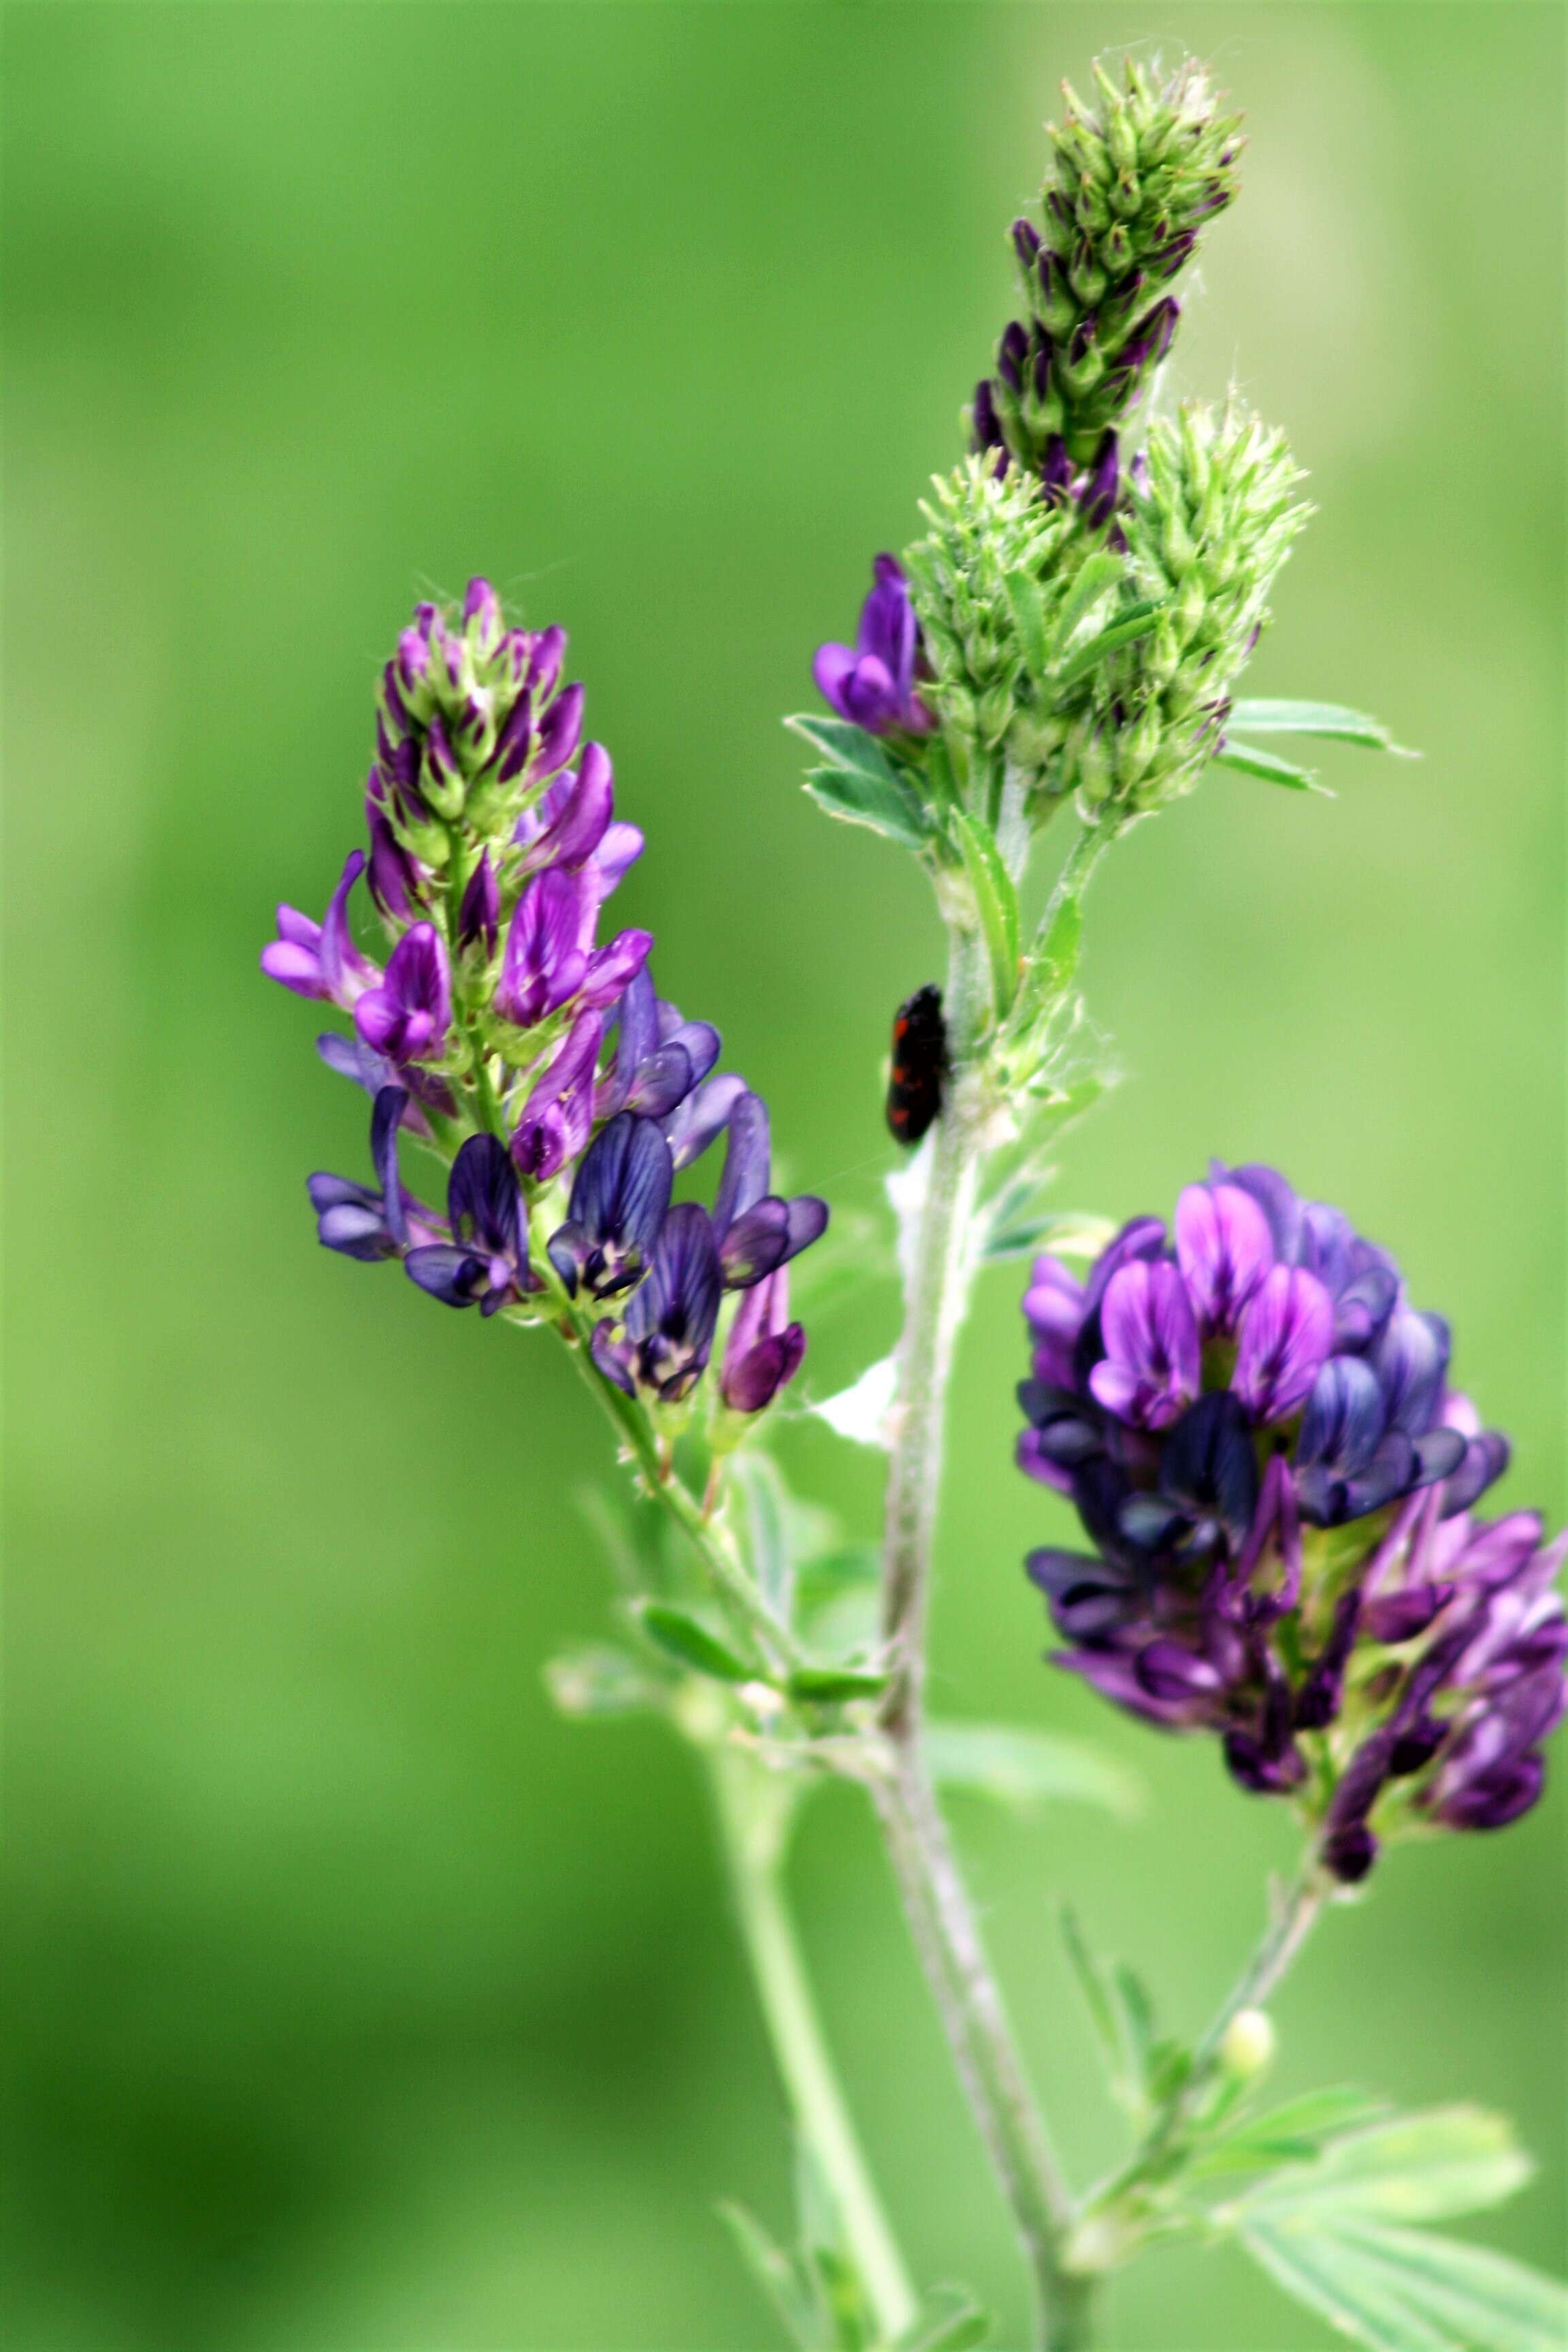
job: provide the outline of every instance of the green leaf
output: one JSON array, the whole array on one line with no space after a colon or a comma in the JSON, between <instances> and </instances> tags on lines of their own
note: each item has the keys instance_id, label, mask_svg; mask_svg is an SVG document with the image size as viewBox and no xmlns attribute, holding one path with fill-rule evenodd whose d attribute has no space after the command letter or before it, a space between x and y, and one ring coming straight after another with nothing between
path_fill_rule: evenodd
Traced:
<instances>
[{"instance_id":1,"label":"green leaf","mask_svg":"<svg viewBox=\"0 0 1568 2352\"><path fill-rule=\"evenodd\" d=\"M1348 2221L1324 2229L1257 2221L1242 2230L1241 2243L1288 2293L1375 2352L1560 2352L1568 2336L1568 2290L1556 2281L1491 2252L1427 2232Z\"/></svg>"},{"instance_id":2,"label":"green leaf","mask_svg":"<svg viewBox=\"0 0 1568 2352\"><path fill-rule=\"evenodd\" d=\"M1090 555L1081 568L1059 614L1056 633L1057 648L1064 648L1093 606L1126 575L1124 560L1104 550Z\"/></svg>"},{"instance_id":3,"label":"green leaf","mask_svg":"<svg viewBox=\"0 0 1568 2352\"><path fill-rule=\"evenodd\" d=\"M784 723L804 740L835 769L859 773L877 781L899 784L902 780L879 739L858 727L837 717L800 714L786 719Z\"/></svg>"},{"instance_id":4,"label":"green leaf","mask_svg":"<svg viewBox=\"0 0 1568 2352\"><path fill-rule=\"evenodd\" d=\"M984 1722L935 1721L930 1726L927 1744L930 1767L940 1787L948 1791L983 1797L1017 1812L1027 1812L1054 1801L1095 1804L1125 1819L1140 1811L1143 1792L1136 1776L1110 1753L1087 1741L1019 1727Z\"/></svg>"},{"instance_id":5,"label":"green leaf","mask_svg":"<svg viewBox=\"0 0 1568 2352\"><path fill-rule=\"evenodd\" d=\"M870 1669L824 1666L798 1668L790 1674L784 1685L791 1698L812 1703L829 1704L878 1696L888 1687L889 1675Z\"/></svg>"},{"instance_id":6,"label":"green leaf","mask_svg":"<svg viewBox=\"0 0 1568 2352\"><path fill-rule=\"evenodd\" d=\"M831 815L867 827L916 852L927 846L930 830L927 815L916 795L889 772L886 779L861 772L835 767L814 770L806 776L805 788L810 796Z\"/></svg>"},{"instance_id":7,"label":"green leaf","mask_svg":"<svg viewBox=\"0 0 1568 2352\"><path fill-rule=\"evenodd\" d=\"M1324 2139L1350 2128L1377 2121L1387 2113L1385 2105L1352 2086L1335 2086L1301 2096L1247 2121L1214 2140L1197 2158L1191 2168L1194 2178L1247 2170L1270 2169L1281 2164L1311 2160L1318 2156Z\"/></svg>"},{"instance_id":8,"label":"green leaf","mask_svg":"<svg viewBox=\"0 0 1568 2352\"><path fill-rule=\"evenodd\" d=\"M1064 661L1057 676L1058 688L1066 688L1097 667L1114 651L1152 631L1163 606L1157 601L1145 601L1131 606Z\"/></svg>"},{"instance_id":9,"label":"green leaf","mask_svg":"<svg viewBox=\"0 0 1568 2352\"><path fill-rule=\"evenodd\" d=\"M819 2315L800 2277L796 2263L771 2236L754 2214L739 2202L725 2200L716 2209L733 2237L742 2259L766 2295L799 2352L816 2352L821 2341Z\"/></svg>"},{"instance_id":10,"label":"green leaf","mask_svg":"<svg viewBox=\"0 0 1568 2352\"><path fill-rule=\"evenodd\" d=\"M976 903L991 970L997 1023L1005 1019L1016 995L1019 975L1019 913L1016 891L989 828L967 812L957 810L950 817L950 827L961 851Z\"/></svg>"},{"instance_id":11,"label":"green leaf","mask_svg":"<svg viewBox=\"0 0 1568 2352\"><path fill-rule=\"evenodd\" d=\"M1419 756L1395 742L1390 730L1373 717L1342 706L1308 700L1253 698L1237 701L1232 709L1231 723L1245 733L1278 732L1341 740L1408 758Z\"/></svg>"},{"instance_id":12,"label":"green leaf","mask_svg":"<svg viewBox=\"0 0 1568 2352\"><path fill-rule=\"evenodd\" d=\"M1316 793L1324 797L1336 797L1331 789L1320 783L1314 772L1301 768L1261 748L1241 740L1227 732L1220 748L1212 755L1215 763L1258 777L1289 789Z\"/></svg>"},{"instance_id":13,"label":"green leaf","mask_svg":"<svg viewBox=\"0 0 1568 2352\"><path fill-rule=\"evenodd\" d=\"M660 1647L686 1665L710 1677L738 1684L758 1678L759 1669L742 1659L705 1626L685 1612L664 1602L646 1601L637 1606L636 1613L645 1632Z\"/></svg>"},{"instance_id":14,"label":"green leaf","mask_svg":"<svg viewBox=\"0 0 1568 2352\"><path fill-rule=\"evenodd\" d=\"M668 1695L630 1653L607 1645L590 1645L563 1654L547 1663L542 1674L552 1701L563 1715L578 1718L606 1718L663 1707Z\"/></svg>"},{"instance_id":15,"label":"green leaf","mask_svg":"<svg viewBox=\"0 0 1568 2352\"><path fill-rule=\"evenodd\" d=\"M1010 572L1004 575L1004 587L1010 605L1028 670L1037 677L1048 668L1050 654L1043 600L1038 581L1028 572Z\"/></svg>"},{"instance_id":16,"label":"green leaf","mask_svg":"<svg viewBox=\"0 0 1568 2352\"><path fill-rule=\"evenodd\" d=\"M1518 2190L1532 2168L1505 2117L1467 2105L1457 2105L1394 2117L1329 2139L1314 2162L1274 2173L1246 2192L1233 2209L1238 2220L1310 2218L1323 2223L1352 2216L1412 2221L1436 2219L1495 2205Z\"/></svg>"}]
</instances>

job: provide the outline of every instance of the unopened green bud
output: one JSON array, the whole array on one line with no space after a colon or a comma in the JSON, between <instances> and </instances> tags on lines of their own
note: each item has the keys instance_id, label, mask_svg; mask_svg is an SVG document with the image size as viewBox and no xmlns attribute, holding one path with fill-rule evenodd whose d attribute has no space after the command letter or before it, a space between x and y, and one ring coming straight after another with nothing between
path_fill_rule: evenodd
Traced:
<instances>
[{"instance_id":1,"label":"unopened green bud","mask_svg":"<svg viewBox=\"0 0 1568 2352\"><path fill-rule=\"evenodd\" d=\"M1243 2009L1230 2021L1219 2045L1220 2062L1227 2074L1239 2081L1251 2081L1270 2064L1276 2050L1276 2032L1267 2013L1258 2009Z\"/></svg>"},{"instance_id":2,"label":"unopened green bud","mask_svg":"<svg viewBox=\"0 0 1568 2352\"><path fill-rule=\"evenodd\" d=\"M1014 713L1014 698L1010 687L999 682L981 697L978 708L978 729L983 740L990 744L999 743L1006 733Z\"/></svg>"},{"instance_id":3,"label":"unopened green bud","mask_svg":"<svg viewBox=\"0 0 1568 2352\"><path fill-rule=\"evenodd\" d=\"M1071 289L1084 308L1091 310L1102 299L1109 282L1107 272L1097 257L1093 247L1086 241L1079 248L1068 273Z\"/></svg>"}]
</instances>

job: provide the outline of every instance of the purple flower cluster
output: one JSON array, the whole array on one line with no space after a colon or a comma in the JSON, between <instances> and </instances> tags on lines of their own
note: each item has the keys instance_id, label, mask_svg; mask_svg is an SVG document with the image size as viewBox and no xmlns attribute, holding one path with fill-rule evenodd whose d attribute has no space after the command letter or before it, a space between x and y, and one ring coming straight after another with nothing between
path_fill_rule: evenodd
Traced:
<instances>
[{"instance_id":1,"label":"purple flower cluster","mask_svg":"<svg viewBox=\"0 0 1568 2352\"><path fill-rule=\"evenodd\" d=\"M805 1335L788 1317L786 1264L826 1228L826 1204L772 1192L767 1111L737 1075L717 1073L720 1033L658 997L647 966L652 935L628 927L600 942L601 910L644 845L637 828L615 819L612 762L600 745L582 742L583 688L561 683L564 632L507 629L489 583L472 582L459 619L422 604L383 675L377 749L364 799L371 849L352 853L321 924L284 905L261 968L293 992L331 1003L352 1016L354 1034L321 1037L321 1057L371 1093L373 1186L322 1173L309 1180L323 1244L365 1261L399 1257L415 1284L447 1305L563 1315L587 1325L594 1362L621 1389L670 1404L687 1400L710 1359L725 1295L742 1293L725 1343L719 1391L731 1412L762 1411L799 1369ZM451 1160L445 1217L411 1198L398 1178L397 1137L405 1129ZM713 1208L672 1201L675 1178L725 1134L728 1150ZM350 898L362 874L392 947L383 966L356 945L350 925Z\"/></svg>"},{"instance_id":2,"label":"purple flower cluster","mask_svg":"<svg viewBox=\"0 0 1568 2352\"><path fill-rule=\"evenodd\" d=\"M874 558L874 585L862 605L855 647L831 642L818 648L813 670L817 688L841 718L874 735L930 733L937 722L917 692L918 681L924 673L919 627L904 571L895 557L885 552Z\"/></svg>"},{"instance_id":3,"label":"purple flower cluster","mask_svg":"<svg viewBox=\"0 0 1568 2352\"><path fill-rule=\"evenodd\" d=\"M1543 1782L1539 1744L1564 1711L1568 1619L1553 1584L1568 1537L1546 1546L1533 1512L1481 1522L1471 1508L1508 1464L1509 1447L1447 1384L1449 1331L1441 1318L1411 1307L1395 1265L1333 1208L1302 1200L1269 1168L1215 1168L1210 1181L1183 1192L1173 1221L1132 1219L1080 1282L1049 1255L1037 1260L1024 1306L1034 1348L1017 1458L1027 1474L1071 1498L1094 1550L1038 1549L1026 1563L1067 1647L1055 1659L1147 1722L1219 1733L1229 1771L1248 1790L1291 1795L1321 1829L1324 1863L1346 1881L1369 1870L1382 1837L1423 1821L1458 1828L1501 1827L1532 1805Z\"/></svg>"}]
</instances>

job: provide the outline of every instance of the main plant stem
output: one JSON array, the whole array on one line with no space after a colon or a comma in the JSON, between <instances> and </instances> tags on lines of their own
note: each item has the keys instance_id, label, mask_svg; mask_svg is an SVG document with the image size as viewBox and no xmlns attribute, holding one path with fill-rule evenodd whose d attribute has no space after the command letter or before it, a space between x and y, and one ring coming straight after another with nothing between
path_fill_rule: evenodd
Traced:
<instances>
[{"instance_id":1,"label":"main plant stem","mask_svg":"<svg viewBox=\"0 0 1568 2352\"><path fill-rule=\"evenodd\" d=\"M801 2140L815 2162L833 2204L854 2270L871 2303L881 2347L890 2347L912 2326L918 2315L917 2299L853 2125L816 2009L784 1886L789 1822L795 1797L795 1786L740 1748L710 1746L706 1753L738 1918L775 2059Z\"/></svg>"},{"instance_id":2,"label":"main plant stem","mask_svg":"<svg viewBox=\"0 0 1568 2352\"><path fill-rule=\"evenodd\" d=\"M877 1793L879 1815L908 1920L975 2118L1014 2216L1039 2304L1039 2343L1050 2352L1083 2352L1090 2341L1090 2283L1066 2272L1060 2258L1074 2212L1017 2049L930 1778L922 1744L925 1621L942 1463L946 1398L953 1349L973 1281L974 1207L984 1155L984 1111L975 1048L985 1011L985 976L980 943L973 932L954 925L944 1005L951 1067L943 1108L933 1135L925 1192L905 1258L905 1322L898 1351L884 1549L882 1632L893 1678L881 1722L892 1750L891 1769Z\"/></svg>"}]
</instances>

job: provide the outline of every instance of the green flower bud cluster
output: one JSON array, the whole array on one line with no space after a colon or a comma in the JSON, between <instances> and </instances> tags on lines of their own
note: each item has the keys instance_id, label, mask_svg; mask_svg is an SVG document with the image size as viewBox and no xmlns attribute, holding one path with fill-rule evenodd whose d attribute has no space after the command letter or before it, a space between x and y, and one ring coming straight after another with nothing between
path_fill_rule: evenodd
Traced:
<instances>
[{"instance_id":1,"label":"green flower bud cluster","mask_svg":"<svg viewBox=\"0 0 1568 2352\"><path fill-rule=\"evenodd\" d=\"M980 386L970 419L979 446L1004 446L1017 463L1034 472L1047 467L1052 441L1059 436L1072 465L1090 463L1103 436L1131 408L1168 349L1179 310L1167 289L1191 257L1202 231L1235 196L1242 141L1239 117L1225 110L1202 67L1189 61L1161 85L1129 59L1121 89L1097 62L1098 113L1064 84L1068 110L1061 125L1047 128L1053 154L1042 191L1040 226L1021 218L1012 231L1029 323L1009 326L999 347L996 375Z\"/></svg>"},{"instance_id":2,"label":"green flower bud cluster","mask_svg":"<svg viewBox=\"0 0 1568 2352\"><path fill-rule=\"evenodd\" d=\"M930 530L903 555L930 677L921 679L921 695L938 719L961 780L988 775L1001 761L1030 776L1032 791L1049 790L1053 763L1067 734L1058 679L1063 648L1086 608L1079 584L1087 582L1096 604L1127 573L1125 561L1105 553L1107 528L1087 519L1080 506L1048 504L1035 483L1013 468L999 477L988 458L972 456L948 476L933 478L934 498L921 506Z\"/></svg>"},{"instance_id":3,"label":"green flower bud cluster","mask_svg":"<svg viewBox=\"0 0 1568 2352\"><path fill-rule=\"evenodd\" d=\"M990 751L1003 744L1018 719L1021 700L1029 695L1029 652L1020 627L1016 598L1020 583L1045 612L1045 600L1059 594L1063 541L1074 534L1068 515L1043 503L1033 485L1013 472L999 478L981 457L968 457L949 476L933 478L934 499L921 503L930 531L906 551L903 560L931 675L920 690L946 731Z\"/></svg>"},{"instance_id":4,"label":"green flower bud cluster","mask_svg":"<svg viewBox=\"0 0 1568 2352\"><path fill-rule=\"evenodd\" d=\"M1119 519L1138 586L1158 606L1151 629L1090 668L1068 699L1070 722L1062 754L1063 782L1075 790L1086 822L1112 808L1130 815L1146 813L1191 790L1223 738L1232 691L1267 620L1269 589L1311 507L1293 495L1303 478L1279 432L1267 428L1233 399L1221 412L1195 403L1151 429L1145 460L1133 470Z\"/></svg>"}]
</instances>

